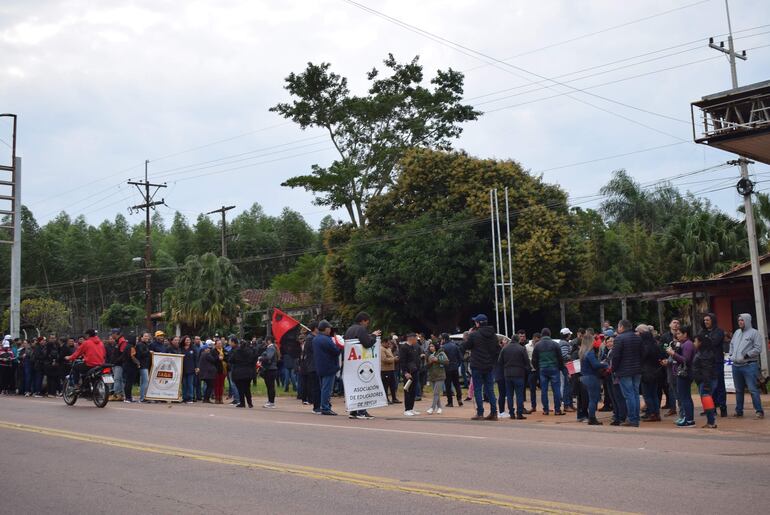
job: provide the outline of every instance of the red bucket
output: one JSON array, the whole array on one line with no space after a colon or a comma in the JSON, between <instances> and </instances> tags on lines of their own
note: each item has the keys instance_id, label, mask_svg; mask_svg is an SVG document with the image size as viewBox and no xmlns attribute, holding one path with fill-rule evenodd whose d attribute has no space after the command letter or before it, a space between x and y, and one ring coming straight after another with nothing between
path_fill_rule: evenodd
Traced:
<instances>
[{"instance_id":1,"label":"red bucket","mask_svg":"<svg viewBox=\"0 0 770 515\"><path fill-rule=\"evenodd\" d=\"M704 411L708 411L716 409L715 408L715 406L712 395L706 394L708 395L703 395L701 396L702 406L704 410Z\"/></svg>"}]
</instances>

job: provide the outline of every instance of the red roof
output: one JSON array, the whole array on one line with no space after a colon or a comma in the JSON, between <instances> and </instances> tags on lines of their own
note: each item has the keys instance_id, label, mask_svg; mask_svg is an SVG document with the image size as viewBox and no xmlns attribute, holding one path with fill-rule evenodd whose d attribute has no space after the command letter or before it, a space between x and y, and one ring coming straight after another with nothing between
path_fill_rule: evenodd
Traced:
<instances>
[{"instance_id":1,"label":"red roof","mask_svg":"<svg viewBox=\"0 0 770 515\"><path fill-rule=\"evenodd\" d=\"M726 271L721 273L714 276L716 279L728 277L738 274L742 272L751 268L751 263L752 262L748 261L737 265ZM762 264L770 258L770 252L759 257L760 264Z\"/></svg>"},{"instance_id":2,"label":"red roof","mask_svg":"<svg viewBox=\"0 0 770 515\"><path fill-rule=\"evenodd\" d=\"M304 306L312 304L312 299L310 293L302 292L296 294L286 291L278 291L267 289L248 289L241 292L241 296L246 303L253 306L257 306L269 299L274 300L275 304L279 306L288 306L292 305L299 306ZM277 293L277 299L275 296Z\"/></svg>"}]
</instances>

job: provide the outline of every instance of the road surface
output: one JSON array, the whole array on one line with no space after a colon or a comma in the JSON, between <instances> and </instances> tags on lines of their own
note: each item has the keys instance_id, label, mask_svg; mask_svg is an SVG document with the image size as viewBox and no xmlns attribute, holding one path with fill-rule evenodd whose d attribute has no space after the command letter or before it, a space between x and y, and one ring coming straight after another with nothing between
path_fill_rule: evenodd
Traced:
<instances>
[{"instance_id":1,"label":"road surface","mask_svg":"<svg viewBox=\"0 0 770 515\"><path fill-rule=\"evenodd\" d=\"M541 423L535 416L526 421L471 422L469 407L446 409L444 415L404 419L392 408L378 412L385 415L370 421L313 415L290 399L279 398L280 409L236 409L226 405L144 405L112 403L102 410L83 400L69 408L59 399L37 399L0 396L0 468L4 494L0 513L144 513L367 513L610 513L765 513L770 484L770 427L767 421L744 420L729 430L677 429L670 425L642 428L589 427L578 423Z\"/></svg>"}]
</instances>

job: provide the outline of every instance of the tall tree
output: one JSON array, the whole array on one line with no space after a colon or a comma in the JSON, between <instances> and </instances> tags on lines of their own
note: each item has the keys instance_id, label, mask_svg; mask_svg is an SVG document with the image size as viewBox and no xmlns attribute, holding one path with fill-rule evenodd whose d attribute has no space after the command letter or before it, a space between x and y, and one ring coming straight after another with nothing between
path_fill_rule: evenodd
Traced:
<instances>
[{"instance_id":1,"label":"tall tree","mask_svg":"<svg viewBox=\"0 0 770 515\"><path fill-rule=\"evenodd\" d=\"M475 120L481 113L462 103L464 75L454 70L440 71L430 81L434 88L425 87L423 69L418 57L402 65L390 54L384 62L388 75L383 78L375 67L367 75L370 85L367 96L352 96L346 78L330 71L330 63L309 64L303 73L291 73L286 79L285 89L294 97L292 103L280 103L270 109L304 128L317 127L327 132L339 156L328 166L313 165L311 174L294 177L284 182L284 186L304 188L314 193L316 204L345 209L353 226L366 226L366 207L370 199L380 194L394 182L397 163L407 149L414 147L450 149L452 140L461 134L463 122Z\"/></svg>"}]
</instances>

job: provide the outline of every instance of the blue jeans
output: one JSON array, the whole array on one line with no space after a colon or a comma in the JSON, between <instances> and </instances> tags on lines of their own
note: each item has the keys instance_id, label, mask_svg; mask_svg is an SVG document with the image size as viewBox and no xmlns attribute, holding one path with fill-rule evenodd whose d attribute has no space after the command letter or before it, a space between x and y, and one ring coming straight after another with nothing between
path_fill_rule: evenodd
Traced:
<instances>
[{"instance_id":1,"label":"blue jeans","mask_svg":"<svg viewBox=\"0 0 770 515\"><path fill-rule=\"evenodd\" d=\"M660 416L660 399L658 396L658 383L655 381L651 382L642 382L642 392L645 402L647 408L646 413L649 416L656 415Z\"/></svg>"},{"instance_id":2,"label":"blue jeans","mask_svg":"<svg viewBox=\"0 0 770 515\"><path fill-rule=\"evenodd\" d=\"M23 362L23 393L33 393L33 369L31 361L29 359Z\"/></svg>"},{"instance_id":3,"label":"blue jeans","mask_svg":"<svg viewBox=\"0 0 770 515\"><path fill-rule=\"evenodd\" d=\"M148 387L149 379L149 373L148 369L144 368L140 368L139 372L140 382L140 402L145 401L145 395Z\"/></svg>"},{"instance_id":4,"label":"blue jeans","mask_svg":"<svg viewBox=\"0 0 770 515\"><path fill-rule=\"evenodd\" d=\"M572 391L569 373L566 368L561 371L561 379L563 387L562 396L564 407L566 408L568 407L573 408L574 404L572 395Z\"/></svg>"},{"instance_id":5,"label":"blue jeans","mask_svg":"<svg viewBox=\"0 0 770 515\"><path fill-rule=\"evenodd\" d=\"M44 372L39 370L33 370L33 388L35 394L42 394L42 385L44 376Z\"/></svg>"},{"instance_id":6,"label":"blue jeans","mask_svg":"<svg viewBox=\"0 0 770 515\"><path fill-rule=\"evenodd\" d=\"M524 377L505 378L506 386L507 401L509 413L512 417L514 413L513 400L515 390L516 402L516 413L518 416L522 416L524 411L524 403L525 381Z\"/></svg>"},{"instance_id":7,"label":"blue jeans","mask_svg":"<svg viewBox=\"0 0 770 515\"><path fill-rule=\"evenodd\" d=\"M616 384L611 379L611 390L610 392L612 400L613 412L613 422L622 423L627 417L627 406L621 389L620 384Z\"/></svg>"},{"instance_id":8,"label":"blue jeans","mask_svg":"<svg viewBox=\"0 0 770 515\"><path fill-rule=\"evenodd\" d=\"M757 380L759 372L758 368L758 364L755 362L739 366L733 365L733 377L736 394L736 414L743 414L744 404L744 393L747 385L751 396L753 407L757 413L764 413L761 402L760 392L757 384Z\"/></svg>"},{"instance_id":9,"label":"blue jeans","mask_svg":"<svg viewBox=\"0 0 770 515\"><path fill-rule=\"evenodd\" d=\"M686 422L690 422L694 421L694 406L692 400L691 389L692 379L689 377L681 377L677 376L676 380L677 390L677 395L682 411L682 416Z\"/></svg>"},{"instance_id":10,"label":"blue jeans","mask_svg":"<svg viewBox=\"0 0 770 515\"><path fill-rule=\"evenodd\" d=\"M202 388L201 381L197 375L196 375L194 379L195 400L200 401L203 399L203 393Z\"/></svg>"},{"instance_id":11,"label":"blue jeans","mask_svg":"<svg viewBox=\"0 0 770 515\"><path fill-rule=\"evenodd\" d=\"M290 383L296 393L297 389L297 379L295 369L291 368L283 367L281 373L282 371L282 382L284 386L284 392L288 392Z\"/></svg>"},{"instance_id":12,"label":"blue jeans","mask_svg":"<svg viewBox=\"0 0 770 515\"><path fill-rule=\"evenodd\" d=\"M533 411L537 409L537 385L539 376L538 372L529 370L528 374L527 381L530 392L531 407Z\"/></svg>"},{"instance_id":13,"label":"blue jeans","mask_svg":"<svg viewBox=\"0 0 770 515\"><path fill-rule=\"evenodd\" d=\"M596 419L596 412L601 392L601 381L596 375L583 375L579 378L583 385L585 385L588 392L588 415L589 419Z\"/></svg>"},{"instance_id":14,"label":"blue jeans","mask_svg":"<svg viewBox=\"0 0 770 515\"><path fill-rule=\"evenodd\" d=\"M112 386L112 390L113 394L121 397L124 395L123 368L122 366L116 366L112 368L114 383Z\"/></svg>"},{"instance_id":15,"label":"blue jeans","mask_svg":"<svg viewBox=\"0 0 770 515\"><path fill-rule=\"evenodd\" d=\"M232 379L232 372L228 372L228 382L230 387L229 391L233 399L233 403L238 404L240 403L240 395L237 387Z\"/></svg>"},{"instance_id":16,"label":"blue jeans","mask_svg":"<svg viewBox=\"0 0 770 515\"><path fill-rule=\"evenodd\" d=\"M554 367L549 367L545 368L541 368L539 372L541 391L541 400L544 412L549 412L548 385L550 384L553 391L555 410L559 411L561 408L560 373L558 369Z\"/></svg>"},{"instance_id":17,"label":"blue jeans","mask_svg":"<svg viewBox=\"0 0 770 515\"><path fill-rule=\"evenodd\" d=\"M700 396L702 397L705 395L710 395L714 398L714 391L717 389L718 379L712 379L709 384L703 383L698 384L698 388ZM716 425L716 409L709 410L705 410L706 415L708 424ZM715 402L715 409L716 407L716 400Z\"/></svg>"},{"instance_id":18,"label":"blue jeans","mask_svg":"<svg viewBox=\"0 0 770 515\"><path fill-rule=\"evenodd\" d=\"M321 411L331 411L331 395L335 380L335 375L329 375L325 376L320 376L320 401Z\"/></svg>"},{"instance_id":19,"label":"blue jeans","mask_svg":"<svg viewBox=\"0 0 770 515\"><path fill-rule=\"evenodd\" d=\"M476 404L477 415L482 416L484 412L483 398L483 394L485 394L491 406L491 413L496 414L497 402L494 390L494 375L492 371L480 371L472 369L471 373Z\"/></svg>"},{"instance_id":20,"label":"blue jeans","mask_svg":"<svg viewBox=\"0 0 770 515\"><path fill-rule=\"evenodd\" d=\"M195 391L194 387L195 385L196 374L194 372L184 374L182 387L183 397L183 402L189 402L194 399Z\"/></svg>"},{"instance_id":21,"label":"blue jeans","mask_svg":"<svg viewBox=\"0 0 770 515\"><path fill-rule=\"evenodd\" d=\"M633 375L635 376L621 377L620 380L620 388L626 404L627 418L630 423L634 425L639 425L640 421L640 409L639 390L641 378L641 375Z\"/></svg>"}]
</instances>

